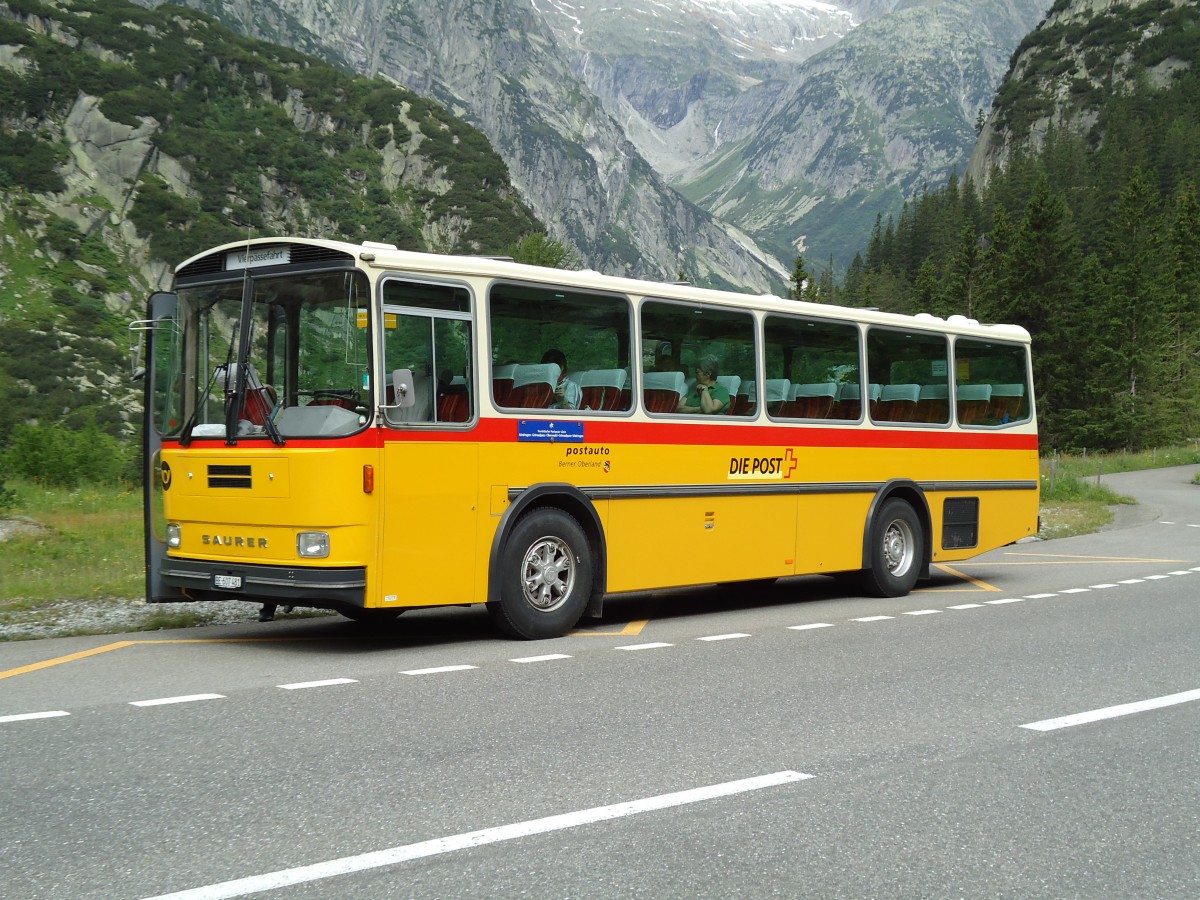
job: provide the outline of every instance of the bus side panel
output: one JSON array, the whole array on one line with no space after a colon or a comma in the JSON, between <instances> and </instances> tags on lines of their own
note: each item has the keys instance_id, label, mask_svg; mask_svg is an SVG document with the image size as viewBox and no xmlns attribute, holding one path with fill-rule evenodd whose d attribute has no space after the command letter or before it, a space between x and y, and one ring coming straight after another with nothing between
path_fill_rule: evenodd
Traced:
<instances>
[{"instance_id":1,"label":"bus side panel","mask_svg":"<svg viewBox=\"0 0 1200 900\"><path fill-rule=\"evenodd\" d=\"M763 497L674 498L612 501L608 532L608 590L616 592L790 575L793 571L796 536L796 498L782 495Z\"/></svg>"},{"instance_id":2,"label":"bus side panel","mask_svg":"<svg viewBox=\"0 0 1200 900\"><path fill-rule=\"evenodd\" d=\"M387 441L384 452L384 494L380 577L375 583L380 586L382 596L368 597L368 606L419 606L475 603L484 596L476 592L476 570L487 558L481 558L475 539L479 512L478 449L474 443Z\"/></svg>"},{"instance_id":3,"label":"bus side panel","mask_svg":"<svg viewBox=\"0 0 1200 900\"><path fill-rule=\"evenodd\" d=\"M863 536L867 513L874 495L867 493L816 493L799 496L799 527L797 540L795 574L828 573L859 570L863 564L862 556Z\"/></svg>"}]
</instances>

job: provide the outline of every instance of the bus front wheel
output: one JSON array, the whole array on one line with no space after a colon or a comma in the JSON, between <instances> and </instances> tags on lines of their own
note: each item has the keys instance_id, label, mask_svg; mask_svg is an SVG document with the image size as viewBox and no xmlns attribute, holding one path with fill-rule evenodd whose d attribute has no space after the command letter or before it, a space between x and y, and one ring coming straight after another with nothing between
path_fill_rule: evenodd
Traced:
<instances>
[{"instance_id":1,"label":"bus front wheel","mask_svg":"<svg viewBox=\"0 0 1200 900\"><path fill-rule=\"evenodd\" d=\"M879 597L898 597L907 595L914 588L921 570L924 556L924 533L917 515L910 504L897 497L885 502L873 520L867 545L869 556L865 561L867 566L861 573L862 585L868 594Z\"/></svg>"},{"instance_id":2,"label":"bus front wheel","mask_svg":"<svg viewBox=\"0 0 1200 900\"><path fill-rule=\"evenodd\" d=\"M522 639L539 639L561 636L573 627L583 616L592 587L592 564L587 537L575 518L558 509L546 508L533 511L517 523L508 539L502 559L499 600L487 604L488 612L499 629L510 636Z\"/></svg>"}]
</instances>

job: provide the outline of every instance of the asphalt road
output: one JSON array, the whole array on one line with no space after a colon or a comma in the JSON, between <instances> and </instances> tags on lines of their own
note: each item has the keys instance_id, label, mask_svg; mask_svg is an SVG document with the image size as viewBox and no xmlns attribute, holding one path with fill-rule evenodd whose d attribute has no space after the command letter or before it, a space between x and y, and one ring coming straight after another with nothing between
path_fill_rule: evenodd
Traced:
<instances>
[{"instance_id":1,"label":"asphalt road","mask_svg":"<svg viewBox=\"0 0 1200 900\"><path fill-rule=\"evenodd\" d=\"M314 619L169 632L0 644L0 898L147 898L180 891L191 897L646 897L1064 897L1195 898L1200 890L1200 487L1189 484L1195 466L1108 477L1115 489L1141 499L1114 528L1095 535L1008 547L938 573L932 584L904 599L858 598L829 578L790 579L760 590L719 587L644 595L609 603L605 622L576 635L533 644L498 639L479 609L417 612L374 634L342 620Z\"/></svg>"}]
</instances>

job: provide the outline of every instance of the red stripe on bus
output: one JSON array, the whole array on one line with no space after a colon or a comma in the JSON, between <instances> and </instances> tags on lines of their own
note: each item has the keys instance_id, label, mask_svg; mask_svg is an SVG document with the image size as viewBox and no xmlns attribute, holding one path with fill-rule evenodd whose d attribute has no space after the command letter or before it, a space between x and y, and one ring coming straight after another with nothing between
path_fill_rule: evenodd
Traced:
<instances>
[{"instance_id":1,"label":"red stripe on bus","mask_svg":"<svg viewBox=\"0 0 1200 900\"><path fill-rule=\"evenodd\" d=\"M1019 450L1037 451L1038 434L1001 431L959 431L892 428L830 427L815 425L713 425L697 422L657 422L579 419L584 428L584 444L755 446L892 449ZM408 429L374 428L340 439L286 439L288 449L379 448L390 442L518 443L521 419L514 417L481 418L473 428L438 430L423 427ZM239 447L254 451L275 449L269 444L257 440L240 442ZM195 440L192 447L207 449L208 441ZM210 443L225 450L223 439Z\"/></svg>"}]
</instances>

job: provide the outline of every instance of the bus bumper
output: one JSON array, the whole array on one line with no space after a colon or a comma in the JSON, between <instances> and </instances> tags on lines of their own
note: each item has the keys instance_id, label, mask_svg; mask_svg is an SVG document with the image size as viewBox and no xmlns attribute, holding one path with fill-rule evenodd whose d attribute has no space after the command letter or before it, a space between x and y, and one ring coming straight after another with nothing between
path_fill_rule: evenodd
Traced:
<instances>
[{"instance_id":1,"label":"bus bumper","mask_svg":"<svg viewBox=\"0 0 1200 900\"><path fill-rule=\"evenodd\" d=\"M340 606L365 607L366 567L325 568L237 564L169 558L164 564L161 575L163 582L186 591L189 596L180 599L221 600L268 600L313 607L336 608Z\"/></svg>"}]
</instances>

